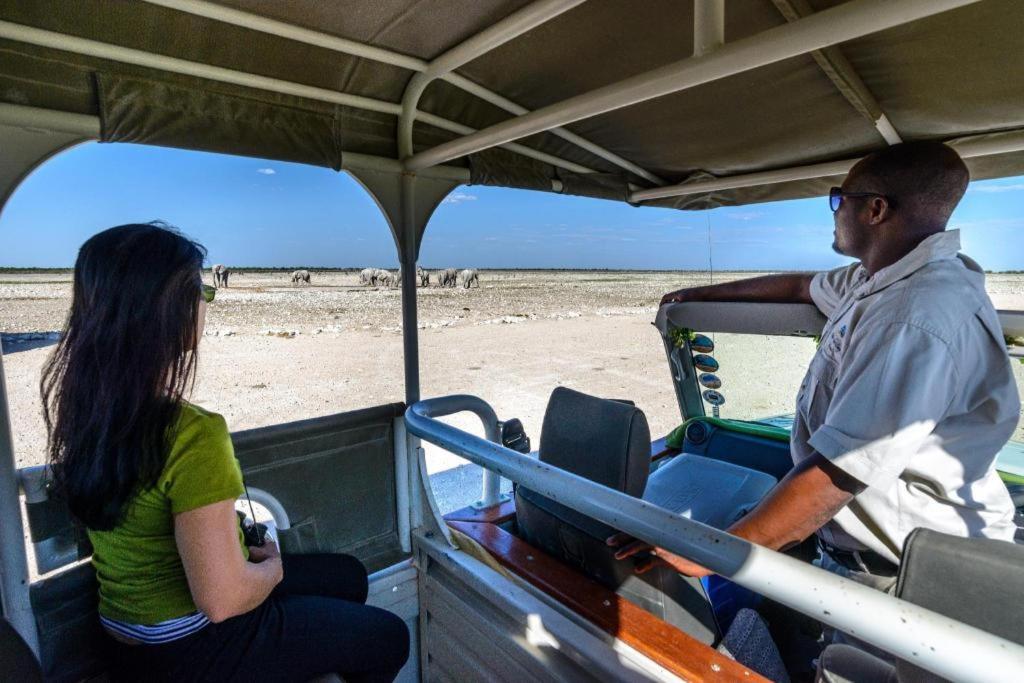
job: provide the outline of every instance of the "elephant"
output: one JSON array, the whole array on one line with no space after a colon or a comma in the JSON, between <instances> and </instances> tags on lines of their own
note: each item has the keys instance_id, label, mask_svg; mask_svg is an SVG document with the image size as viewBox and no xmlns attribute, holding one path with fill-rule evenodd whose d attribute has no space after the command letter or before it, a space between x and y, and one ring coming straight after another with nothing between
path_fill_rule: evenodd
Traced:
<instances>
[{"instance_id":1,"label":"elephant","mask_svg":"<svg viewBox=\"0 0 1024 683\"><path fill-rule=\"evenodd\" d=\"M381 270L378 276L377 283L389 288L394 287L398 281L398 277L394 274L387 270Z\"/></svg>"},{"instance_id":2,"label":"elephant","mask_svg":"<svg viewBox=\"0 0 1024 683\"><path fill-rule=\"evenodd\" d=\"M475 269L464 269L459 274L459 280L463 283L464 288L469 289L471 285L474 281L479 289L479 272Z\"/></svg>"},{"instance_id":3,"label":"elephant","mask_svg":"<svg viewBox=\"0 0 1024 683\"><path fill-rule=\"evenodd\" d=\"M417 275L419 286L424 287L428 287L430 282L430 275L428 271L421 268L417 268Z\"/></svg>"},{"instance_id":4,"label":"elephant","mask_svg":"<svg viewBox=\"0 0 1024 683\"><path fill-rule=\"evenodd\" d=\"M448 269L441 270L437 272L438 287L455 287L457 283L457 271L453 268L446 268Z\"/></svg>"},{"instance_id":5,"label":"elephant","mask_svg":"<svg viewBox=\"0 0 1024 683\"><path fill-rule=\"evenodd\" d=\"M370 268L365 268L360 271L360 285L367 285L371 284L374 272L374 269Z\"/></svg>"},{"instance_id":6,"label":"elephant","mask_svg":"<svg viewBox=\"0 0 1024 683\"><path fill-rule=\"evenodd\" d=\"M214 287L228 287L228 278L230 274L230 269L222 264L215 264L212 268L214 283Z\"/></svg>"},{"instance_id":7,"label":"elephant","mask_svg":"<svg viewBox=\"0 0 1024 683\"><path fill-rule=\"evenodd\" d=\"M308 270L303 269L294 271L291 275L291 280L293 284L297 284L301 281L306 283L307 285L310 284L310 274Z\"/></svg>"}]
</instances>

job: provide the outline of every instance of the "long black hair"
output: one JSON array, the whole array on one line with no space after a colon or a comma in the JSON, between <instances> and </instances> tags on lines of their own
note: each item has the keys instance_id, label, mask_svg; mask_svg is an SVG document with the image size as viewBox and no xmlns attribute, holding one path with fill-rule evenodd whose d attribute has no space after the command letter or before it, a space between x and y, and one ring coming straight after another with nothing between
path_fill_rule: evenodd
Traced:
<instances>
[{"instance_id":1,"label":"long black hair","mask_svg":"<svg viewBox=\"0 0 1024 683\"><path fill-rule=\"evenodd\" d=\"M41 385L44 417L49 435L48 456L56 492L66 500L74 516L91 529L108 530L119 524L134 493L155 484L165 464L172 431L184 395L192 388L197 357L199 303L201 295L201 269L206 249L160 222L117 226L94 235L81 246L75 263L72 304L62 338L43 369Z\"/></svg>"}]
</instances>

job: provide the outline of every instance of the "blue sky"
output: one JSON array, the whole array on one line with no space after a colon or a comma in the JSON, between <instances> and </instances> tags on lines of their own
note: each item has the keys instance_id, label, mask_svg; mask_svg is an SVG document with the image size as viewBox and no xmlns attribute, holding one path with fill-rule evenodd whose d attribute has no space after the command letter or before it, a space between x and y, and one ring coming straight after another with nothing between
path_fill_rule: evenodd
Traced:
<instances>
[{"instance_id":1,"label":"blue sky","mask_svg":"<svg viewBox=\"0 0 1024 683\"><path fill-rule=\"evenodd\" d=\"M31 175L16 192L0 217L0 267L72 266L78 246L93 233L116 224L163 219L208 246L211 261L240 266L396 266L394 241L374 202L351 177L325 169L272 161L143 146L88 143L57 156ZM456 188L431 218L419 260L426 266L661 269L706 269L709 225L714 269L827 269L847 261L831 251L832 218L823 198L693 212L631 207L622 203L479 186ZM974 183L950 223L962 229L963 250L990 270L1024 269L1024 177Z\"/></svg>"}]
</instances>

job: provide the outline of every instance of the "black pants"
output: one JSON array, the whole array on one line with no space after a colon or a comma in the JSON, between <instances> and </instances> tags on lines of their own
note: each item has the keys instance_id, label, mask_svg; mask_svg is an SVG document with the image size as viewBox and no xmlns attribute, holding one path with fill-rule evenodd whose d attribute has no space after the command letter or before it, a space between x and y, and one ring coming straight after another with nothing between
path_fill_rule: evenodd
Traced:
<instances>
[{"instance_id":1,"label":"black pants","mask_svg":"<svg viewBox=\"0 0 1024 683\"><path fill-rule=\"evenodd\" d=\"M128 645L111 640L111 675L114 680L139 681L307 681L316 676L334 672L344 677L347 683L392 681L408 658L410 633L403 621L390 612L365 605L368 587L366 570L359 561L351 556L322 554L284 556L284 579L265 602L254 610L219 623L211 623L195 634L162 645Z\"/></svg>"}]
</instances>

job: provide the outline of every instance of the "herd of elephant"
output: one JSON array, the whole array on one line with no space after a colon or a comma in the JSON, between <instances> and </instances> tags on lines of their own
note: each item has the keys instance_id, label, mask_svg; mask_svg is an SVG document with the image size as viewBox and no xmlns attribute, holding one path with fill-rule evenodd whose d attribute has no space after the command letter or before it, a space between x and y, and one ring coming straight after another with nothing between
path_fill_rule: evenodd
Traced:
<instances>
[{"instance_id":1,"label":"herd of elephant","mask_svg":"<svg viewBox=\"0 0 1024 683\"><path fill-rule=\"evenodd\" d=\"M475 283L479 288L479 271L475 269L465 269L458 272L454 267L435 271L434 278L437 287L455 287L460 284L468 290ZM367 268L360 271L360 285L393 287L398 286L401 281L401 268L396 274L385 269ZM231 273L230 269L222 264L217 264L212 267L212 271L215 287L228 287L228 281ZM311 276L308 270L302 269L291 272L291 280L293 284L304 283L308 285L311 281ZM417 286L426 287L430 285L431 275L427 270L417 267L416 274L416 280Z\"/></svg>"},{"instance_id":2,"label":"herd of elephant","mask_svg":"<svg viewBox=\"0 0 1024 683\"><path fill-rule=\"evenodd\" d=\"M458 272L454 267L435 271L434 278L437 287L455 287L460 284L467 289L475 283L479 288L479 272L475 269L465 269ZM360 284L370 286L382 286L391 287L398 286L401 281L401 268L396 274L384 269L372 268L365 268L360 273ZM431 275L429 271L418 267L416 271L416 286L427 287L431 282Z\"/></svg>"}]
</instances>

